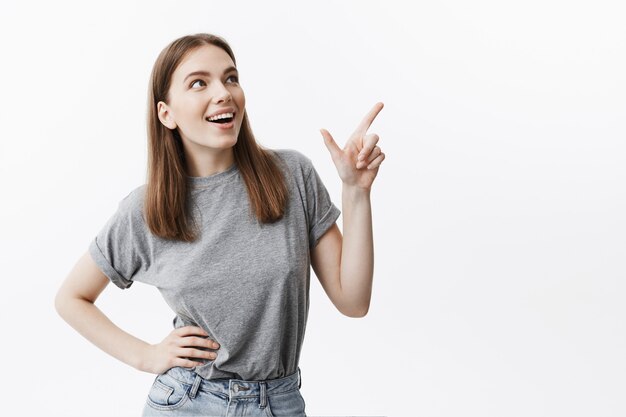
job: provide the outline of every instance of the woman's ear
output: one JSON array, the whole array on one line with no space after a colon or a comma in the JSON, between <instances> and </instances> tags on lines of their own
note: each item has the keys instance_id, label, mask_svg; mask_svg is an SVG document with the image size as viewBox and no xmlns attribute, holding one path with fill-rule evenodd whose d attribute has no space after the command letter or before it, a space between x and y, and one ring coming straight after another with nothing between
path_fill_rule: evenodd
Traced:
<instances>
[{"instance_id":1,"label":"woman's ear","mask_svg":"<svg viewBox=\"0 0 626 417\"><path fill-rule=\"evenodd\" d=\"M172 130L176 129L177 125L175 121L174 121L172 117L171 112L167 104L160 100L157 104L157 111L159 119L163 125Z\"/></svg>"}]
</instances>

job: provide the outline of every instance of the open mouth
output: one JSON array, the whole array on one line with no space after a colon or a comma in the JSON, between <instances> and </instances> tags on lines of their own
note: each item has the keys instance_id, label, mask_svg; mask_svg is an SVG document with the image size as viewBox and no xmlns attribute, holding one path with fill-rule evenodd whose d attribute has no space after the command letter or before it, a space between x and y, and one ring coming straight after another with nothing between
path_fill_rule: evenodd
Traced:
<instances>
[{"instance_id":1,"label":"open mouth","mask_svg":"<svg viewBox=\"0 0 626 417\"><path fill-rule=\"evenodd\" d=\"M226 124L232 122L234 119L234 112L232 117L217 118L219 119L213 120L209 120L209 118L205 118L206 121L210 123L222 124Z\"/></svg>"}]
</instances>

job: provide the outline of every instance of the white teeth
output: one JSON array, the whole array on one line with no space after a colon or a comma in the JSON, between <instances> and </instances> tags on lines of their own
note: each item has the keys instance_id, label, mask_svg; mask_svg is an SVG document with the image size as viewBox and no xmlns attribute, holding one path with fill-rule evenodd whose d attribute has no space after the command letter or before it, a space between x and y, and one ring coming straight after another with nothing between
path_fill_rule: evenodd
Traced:
<instances>
[{"instance_id":1,"label":"white teeth","mask_svg":"<svg viewBox=\"0 0 626 417\"><path fill-rule=\"evenodd\" d=\"M212 121L221 119L226 118L230 118L234 117L234 114L232 113L223 113L209 118L206 120Z\"/></svg>"}]
</instances>

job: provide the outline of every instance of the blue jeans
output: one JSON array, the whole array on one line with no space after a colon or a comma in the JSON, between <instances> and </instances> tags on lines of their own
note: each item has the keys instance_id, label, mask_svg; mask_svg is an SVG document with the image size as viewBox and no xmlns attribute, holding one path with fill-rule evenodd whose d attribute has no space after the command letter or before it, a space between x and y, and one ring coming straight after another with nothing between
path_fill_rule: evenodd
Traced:
<instances>
[{"instance_id":1,"label":"blue jeans","mask_svg":"<svg viewBox=\"0 0 626 417\"><path fill-rule=\"evenodd\" d=\"M297 372L283 378L261 381L246 381L234 379L216 379L206 380L189 368L181 367L174 367L156 376L148 395L142 416L191 416L214 417L306 417L304 400L300 392L301 381L299 367Z\"/></svg>"}]
</instances>

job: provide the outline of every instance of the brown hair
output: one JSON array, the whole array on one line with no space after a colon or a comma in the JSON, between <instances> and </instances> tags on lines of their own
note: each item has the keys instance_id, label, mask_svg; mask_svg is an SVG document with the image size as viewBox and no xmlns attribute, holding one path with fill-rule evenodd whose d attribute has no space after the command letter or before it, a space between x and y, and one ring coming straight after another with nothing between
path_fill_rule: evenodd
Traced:
<instances>
[{"instance_id":1,"label":"brown hair","mask_svg":"<svg viewBox=\"0 0 626 417\"><path fill-rule=\"evenodd\" d=\"M183 150L183 145L178 131L169 129L160 122L157 111L157 102L162 101L167 102L171 78L173 73L187 53L201 46L208 44L217 46L227 52L236 66L234 53L226 41L219 36L203 33L187 35L173 41L160 53L153 67L149 86L147 123L148 149L147 184L144 203L144 213L146 224L153 234L166 239L191 242L196 240L198 229L192 230L193 220L188 205L188 170ZM246 185L251 208L259 221L263 223L272 223L282 218L286 208L288 192L284 177L278 166L278 159L270 149L264 148L256 142L248 120L247 112L244 111L242 124L236 143L233 148L235 162Z\"/></svg>"}]
</instances>

